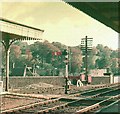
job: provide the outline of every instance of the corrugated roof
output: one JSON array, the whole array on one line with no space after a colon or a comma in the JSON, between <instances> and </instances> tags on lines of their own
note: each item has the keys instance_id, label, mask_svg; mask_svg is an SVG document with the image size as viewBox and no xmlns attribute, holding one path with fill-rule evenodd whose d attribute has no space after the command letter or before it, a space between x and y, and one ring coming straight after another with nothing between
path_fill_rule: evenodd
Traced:
<instances>
[{"instance_id":1,"label":"corrugated roof","mask_svg":"<svg viewBox=\"0 0 120 114\"><path fill-rule=\"evenodd\" d=\"M102 23L111 28L117 32L120 33L120 2L72 2L74 1L70 2L70 0L69 1L68 3L67 0L63 0L65 1L72 6L76 8L81 11L82 11L90 16L95 19Z\"/></svg>"}]
</instances>

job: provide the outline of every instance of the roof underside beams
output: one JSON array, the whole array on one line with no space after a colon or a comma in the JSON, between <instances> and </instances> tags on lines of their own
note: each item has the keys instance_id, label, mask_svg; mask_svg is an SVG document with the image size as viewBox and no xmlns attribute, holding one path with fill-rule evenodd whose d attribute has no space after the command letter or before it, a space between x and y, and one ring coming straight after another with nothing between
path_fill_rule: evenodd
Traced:
<instances>
[{"instance_id":1,"label":"roof underside beams","mask_svg":"<svg viewBox=\"0 0 120 114\"><path fill-rule=\"evenodd\" d=\"M44 30L41 30L36 28L21 24L14 22L4 19L0 19L0 24L1 28L0 29L0 33L2 36L2 40L7 40L5 39L14 40L41 40L42 32L43 34Z\"/></svg>"},{"instance_id":2,"label":"roof underside beams","mask_svg":"<svg viewBox=\"0 0 120 114\"><path fill-rule=\"evenodd\" d=\"M120 21L119 12L120 8L119 6L119 2L69 2L67 3L78 9L79 10L80 10L87 14L93 18L101 22L114 30L119 33L120 33L120 27L119 25L120 23L119 19Z\"/></svg>"}]
</instances>

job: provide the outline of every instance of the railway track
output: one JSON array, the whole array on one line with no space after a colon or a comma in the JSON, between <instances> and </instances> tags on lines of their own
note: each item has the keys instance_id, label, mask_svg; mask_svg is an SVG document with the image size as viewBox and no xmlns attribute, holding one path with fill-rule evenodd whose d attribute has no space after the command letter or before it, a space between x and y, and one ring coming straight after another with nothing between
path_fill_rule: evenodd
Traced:
<instances>
[{"instance_id":1,"label":"railway track","mask_svg":"<svg viewBox=\"0 0 120 114\"><path fill-rule=\"evenodd\" d=\"M1 95L1 101L0 108L1 106L0 110L1 109L0 111L3 112L11 112L13 109L13 111L22 107L24 108L25 106L29 106L27 107L32 106L35 104L39 104L39 102L42 102L47 100L44 98L40 98L32 96L26 95L14 94L10 94L8 93L6 94Z\"/></svg>"},{"instance_id":2,"label":"railway track","mask_svg":"<svg viewBox=\"0 0 120 114\"><path fill-rule=\"evenodd\" d=\"M115 95L117 96L107 98L107 99L101 101L87 107L76 112L75 114L89 113L98 113L96 112L102 108L103 109L107 106L112 104L117 101L114 101L114 99L118 101L120 101L119 97L120 99L120 95ZM109 113L110 113L110 112L109 111ZM119 113L119 112L118 111L118 113Z\"/></svg>"},{"instance_id":3,"label":"railway track","mask_svg":"<svg viewBox=\"0 0 120 114\"><path fill-rule=\"evenodd\" d=\"M118 89L120 86L120 84L116 84L118 85L113 85L109 86L111 85L100 88L96 88L89 90L87 90L82 92L78 92L70 95L71 96L78 96L76 97L85 96L83 97L90 96L94 96L92 97L99 95L100 93L104 93L109 92L117 89L116 88Z\"/></svg>"},{"instance_id":4,"label":"railway track","mask_svg":"<svg viewBox=\"0 0 120 114\"><path fill-rule=\"evenodd\" d=\"M120 91L119 84L111 84L113 85L105 86L102 88L96 88L89 90L84 91L86 92L77 93L69 95L69 96L51 99L43 101L39 101L29 104L25 104L27 105L17 107L7 110L3 110L2 112L3 114L8 112L14 114L27 114L29 113L34 114L38 113L42 114L46 113L48 114L63 113L73 113L78 114L87 113L100 112L100 109L104 110L103 109L108 106L111 106L111 104L115 104L117 100L119 103L120 98L120 94L119 89Z\"/></svg>"},{"instance_id":5,"label":"railway track","mask_svg":"<svg viewBox=\"0 0 120 114\"><path fill-rule=\"evenodd\" d=\"M114 114L119 112L120 114L119 109L120 99L108 105L103 108L99 109L101 110L96 111L96 114L100 114L104 112L105 113L111 112L111 114Z\"/></svg>"},{"instance_id":6,"label":"railway track","mask_svg":"<svg viewBox=\"0 0 120 114\"><path fill-rule=\"evenodd\" d=\"M92 87L81 90L80 91L78 87L78 89L73 88L75 89L71 90L70 95L75 94L73 95L78 94L91 91L97 90L110 87L119 86L120 84L120 83L115 83L113 84L107 84L95 86L92 86Z\"/></svg>"}]
</instances>

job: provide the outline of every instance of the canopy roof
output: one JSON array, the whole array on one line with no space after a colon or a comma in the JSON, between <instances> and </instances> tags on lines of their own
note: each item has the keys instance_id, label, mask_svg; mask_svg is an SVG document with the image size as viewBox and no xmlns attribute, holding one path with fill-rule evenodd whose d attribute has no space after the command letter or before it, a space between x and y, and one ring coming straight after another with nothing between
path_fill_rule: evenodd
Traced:
<instances>
[{"instance_id":1,"label":"canopy roof","mask_svg":"<svg viewBox=\"0 0 120 114\"><path fill-rule=\"evenodd\" d=\"M0 31L1 34L2 32L2 40L5 40L7 37L7 39L9 38L11 40L41 40L42 33L45 31L43 30L29 26L15 22L2 18L0 18L0 28L1 26Z\"/></svg>"},{"instance_id":2,"label":"canopy roof","mask_svg":"<svg viewBox=\"0 0 120 114\"><path fill-rule=\"evenodd\" d=\"M67 2L68 0L63 0L65 1L66 1L66 2L79 10L80 10L92 17L97 20L101 22L114 30L119 33L120 33L120 17L119 13L120 14L119 12L120 8L119 4L120 2L73 2L73 0L71 0L71 3L70 0L69 1L70 2ZM79 1L81 0L77 0Z\"/></svg>"}]
</instances>

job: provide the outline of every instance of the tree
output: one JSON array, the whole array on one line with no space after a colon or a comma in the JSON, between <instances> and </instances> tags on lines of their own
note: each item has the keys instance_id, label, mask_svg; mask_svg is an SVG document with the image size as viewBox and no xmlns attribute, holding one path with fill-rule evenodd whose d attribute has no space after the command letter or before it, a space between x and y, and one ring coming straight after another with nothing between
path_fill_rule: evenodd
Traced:
<instances>
[{"instance_id":1,"label":"tree","mask_svg":"<svg viewBox=\"0 0 120 114\"><path fill-rule=\"evenodd\" d=\"M16 45L12 45L11 48L10 54L13 54L16 58L20 58L19 57L21 53L21 51L20 46Z\"/></svg>"},{"instance_id":2,"label":"tree","mask_svg":"<svg viewBox=\"0 0 120 114\"><path fill-rule=\"evenodd\" d=\"M96 66L101 69L108 68L110 68L111 64L111 58L110 57L111 53L111 49L106 46L104 46L100 44L98 44L96 48L98 49L98 54L97 52L98 58L96 61Z\"/></svg>"},{"instance_id":3,"label":"tree","mask_svg":"<svg viewBox=\"0 0 120 114\"><path fill-rule=\"evenodd\" d=\"M57 76L58 75L60 71L63 75L65 72L65 67L66 63L64 62L65 60L65 55L55 55L51 53L56 52L63 52L67 47L67 46L58 42L53 42L51 43L46 40L47 41L42 42L38 42L38 41L33 44L29 45L25 42L16 41L11 47L10 52L10 72L14 65L14 67L23 67L26 65L31 67L36 66L36 68L37 72L41 75L53 75L55 72ZM118 62L118 50L113 50L106 46L101 45L103 44L98 44L97 46L92 48L92 49L88 54L88 70L97 68L101 69L106 68L110 68L113 73L119 72L118 71L118 67L119 69ZM85 68L85 59L83 55L82 57L82 53L80 47L78 46L70 47L69 45L69 54L68 52L69 58L69 63L68 61L69 67L69 74L74 74L72 75L79 74L83 69L81 68ZM5 66L5 51L2 45L0 47L2 54L2 66L6 67Z\"/></svg>"},{"instance_id":4,"label":"tree","mask_svg":"<svg viewBox=\"0 0 120 114\"><path fill-rule=\"evenodd\" d=\"M13 44L12 46L11 44L10 53L10 64L9 62L10 66L10 75L12 70L14 67L15 67L17 62L19 62L20 59L19 58L21 54L21 51L20 46ZM20 65L19 63L18 66Z\"/></svg>"},{"instance_id":5,"label":"tree","mask_svg":"<svg viewBox=\"0 0 120 114\"><path fill-rule=\"evenodd\" d=\"M96 61L97 57L96 54L98 53L98 49L95 47L93 47L88 56L88 70L93 69L97 66L94 65L96 65Z\"/></svg>"},{"instance_id":6,"label":"tree","mask_svg":"<svg viewBox=\"0 0 120 114\"><path fill-rule=\"evenodd\" d=\"M72 47L70 53L70 57L71 67L70 65L71 70L70 68L70 73L74 74L73 75L77 72L80 73L82 64L82 59L81 50L77 47Z\"/></svg>"},{"instance_id":7,"label":"tree","mask_svg":"<svg viewBox=\"0 0 120 114\"><path fill-rule=\"evenodd\" d=\"M117 74L118 72L118 67L119 69L118 64L118 58L114 58L112 59L111 70L113 74Z\"/></svg>"},{"instance_id":8,"label":"tree","mask_svg":"<svg viewBox=\"0 0 120 114\"><path fill-rule=\"evenodd\" d=\"M112 50L111 53L110 57L113 58L119 57L118 56L118 51L116 50Z\"/></svg>"},{"instance_id":9,"label":"tree","mask_svg":"<svg viewBox=\"0 0 120 114\"><path fill-rule=\"evenodd\" d=\"M29 62L32 58L32 54L28 48L26 51L27 58L26 58Z\"/></svg>"}]
</instances>

